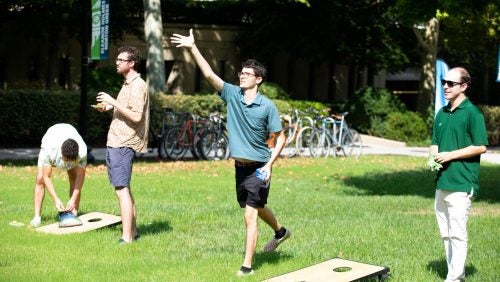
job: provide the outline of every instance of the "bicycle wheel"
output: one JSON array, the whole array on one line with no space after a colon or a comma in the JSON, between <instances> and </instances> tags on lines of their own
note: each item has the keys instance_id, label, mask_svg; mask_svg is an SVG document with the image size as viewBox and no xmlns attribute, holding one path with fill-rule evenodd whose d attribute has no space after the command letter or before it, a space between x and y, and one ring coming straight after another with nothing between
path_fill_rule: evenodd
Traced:
<instances>
[{"instance_id":1,"label":"bicycle wheel","mask_svg":"<svg viewBox=\"0 0 500 282\"><path fill-rule=\"evenodd\" d=\"M200 143L204 134L208 129L207 127L202 127L198 129L193 136L193 140L192 145L191 152L195 158L196 159L204 159L200 151Z\"/></svg>"},{"instance_id":2,"label":"bicycle wheel","mask_svg":"<svg viewBox=\"0 0 500 282\"><path fill-rule=\"evenodd\" d=\"M229 158L230 152L229 148L228 139L224 132L210 130L204 132L198 145L198 150L202 158L206 160L225 160Z\"/></svg>"},{"instance_id":3,"label":"bicycle wheel","mask_svg":"<svg viewBox=\"0 0 500 282\"><path fill-rule=\"evenodd\" d=\"M164 135L156 137L158 141L157 142L157 146L158 156L162 159L169 159L169 155L166 153L166 149L167 145L165 144L166 140L166 134L164 134Z\"/></svg>"},{"instance_id":4,"label":"bicycle wheel","mask_svg":"<svg viewBox=\"0 0 500 282\"><path fill-rule=\"evenodd\" d=\"M195 142L199 142L196 139L196 137L197 139L196 132L190 137L190 136L187 137L188 143L186 144L188 147L185 152L189 151L194 160L196 160L200 159L200 157L195 146ZM187 133L186 135L188 135Z\"/></svg>"},{"instance_id":5,"label":"bicycle wheel","mask_svg":"<svg viewBox=\"0 0 500 282\"><path fill-rule=\"evenodd\" d=\"M168 157L175 160L179 160L184 156L186 152L186 147L182 145L187 143L187 137L182 128L172 128L167 134L165 138L164 145L164 149Z\"/></svg>"},{"instance_id":6,"label":"bicycle wheel","mask_svg":"<svg viewBox=\"0 0 500 282\"><path fill-rule=\"evenodd\" d=\"M306 157L310 156L309 143L311 135L313 131L313 127L307 126L302 128L301 127L300 131L297 136L296 143L296 150L297 154L301 157Z\"/></svg>"},{"instance_id":7,"label":"bicycle wheel","mask_svg":"<svg viewBox=\"0 0 500 282\"><path fill-rule=\"evenodd\" d=\"M330 138L328 137L326 132L322 130L316 130L311 134L310 139L310 144L309 148L310 150L311 156L316 158L323 157L327 157L329 156L330 146Z\"/></svg>"},{"instance_id":8,"label":"bicycle wheel","mask_svg":"<svg viewBox=\"0 0 500 282\"><path fill-rule=\"evenodd\" d=\"M284 132L287 138L285 144L285 145L280 154L281 157L289 158L293 157L298 154L297 153L297 148L296 144L298 129L296 125L294 125L284 128Z\"/></svg>"},{"instance_id":9,"label":"bicycle wheel","mask_svg":"<svg viewBox=\"0 0 500 282\"><path fill-rule=\"evenodd\" d=\"M362 145L361 136L357 131L353 129L349 129L343 134L340 149L340 153L347 157L353 157L357 158L361 155L362 149Z\"/></svg>"}]
</instances>

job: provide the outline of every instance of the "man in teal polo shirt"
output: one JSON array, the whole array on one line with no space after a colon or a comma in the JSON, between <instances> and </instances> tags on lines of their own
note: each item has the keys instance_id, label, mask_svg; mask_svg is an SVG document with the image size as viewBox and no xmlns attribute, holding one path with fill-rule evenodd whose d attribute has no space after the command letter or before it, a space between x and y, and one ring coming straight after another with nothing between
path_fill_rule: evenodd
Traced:
<instances>
[{"instance_id":1,"label":"man in teal polo shirt","mask_svg":"<svg viewBox=\"0 0 500 282\"><path fill-rule=\"evenodd\" d=\"M264 66L255 60L248 60L242 64L242 70L238 73L239 81L239 86L227 83L215 74L196 46L191 29L189 36L174 34L171 41L179 47L185 47L189 49L204 76L208 81L218 92L227 105L227 124L231 154L235 160L236 190L237 199L241 208L245 208L244 217L246 228L245 256L242 266L236 275L241 276L253 273L252 264L255 252L258 234L257 223L259 217L275 231L275 235L264 247L264 252L273 251L284 241L291 236L291 232L280 224L271 211L266 205L270 187L271 168L283 148L286 139L282 129L278 111L273 102L258 91L258 87L266 75L266 70ZM277 140L275 147L271 154L266 141L270 133Z\"/></svg>"},{"instance_id":2,"label":"man in teal polo shirt","mask_svg":"<svg viewBox=\"0 0 500 282\"><path fill-rule=\"evenodd\" d=\"M464 68L458 67L450 70L442 81L446 99L450 102L440 110L435 117L430 152L431 156L428 164L432 170L438 169L436 181L435 211L440 233L444 243L448 270L446 282L465 280L465 264L468 246L467 223L470 213L472 198L478 194L479 186L479 177L480 155L486 152L488 143L484 118L478 108L471 103L465 94L471 83L470 75Z\"/></svg>"}]
</instances>

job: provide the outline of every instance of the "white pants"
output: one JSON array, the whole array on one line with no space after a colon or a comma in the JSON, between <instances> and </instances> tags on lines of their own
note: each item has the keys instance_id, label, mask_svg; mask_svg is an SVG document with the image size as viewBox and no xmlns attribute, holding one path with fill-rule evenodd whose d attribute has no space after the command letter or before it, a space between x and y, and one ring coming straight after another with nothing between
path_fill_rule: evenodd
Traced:
<instances>
[{"instance_id":1,"label":"white pants","mask_svg":"<svg viewBox=\"0 0 500 282\"><path fill-rule=\"evenodd\" d=\"M435 201L435 212L440 233L444 243L445 252L446 256L448 271L446 282L457 281L465 281L465 263L467 255L468 244L467 223L470 214L471 204L471 200L469 196L466 192L458 192L442 190L436 190Z\"/></svg>"}]
</instances>

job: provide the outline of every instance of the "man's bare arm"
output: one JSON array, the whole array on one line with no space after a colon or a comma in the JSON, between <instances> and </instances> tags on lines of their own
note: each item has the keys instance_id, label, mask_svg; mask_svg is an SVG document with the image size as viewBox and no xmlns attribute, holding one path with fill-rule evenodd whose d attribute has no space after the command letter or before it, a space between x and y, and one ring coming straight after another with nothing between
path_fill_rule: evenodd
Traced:
<instances>
[{"instance_id":1,"label":"man's bare arm","mask_svg":"<svg viewBox=\"0 0 500 282\"><path fill-rule=\"evenodd\" d=\"M202 73L205 78L217 91L223 90L222 89L224 81L214 72L210 66L197 47L195 43L192 29L190 29L189 36L185 36L178 34L173 34L171 39L171 43L178 44L176 47L185 47L189 49Z\"/></svg>"},{"instance_id":2,"label":"man's bare arm","mask_svg":"<svg viewBox=\"0 0 500 282\"><path fill-rule=\"evenodd\" d=\"M442 152L435 154L435 161L439 163L445 163L453 160L469 158L472 157L477 156L486 152L487 150L486 146L482 145L478 146L471 145L471 146L466 147L456 150L448 152Z\"/></svg>"},{"instance_id":3,"label":"man's bare arm","mask_svg":"<svg viewBox=\"0 0 500 282\"><path fill-rule=\"evenodd\" d=\"M63 211L64 207L55 190L52 180L51 181L52 167L50 166L44 166L42 169L42 176L44 183L46 189L53 200L56 208L59 211Z\"/></svg>"},{"instance_id":4,"label":"man's bare arm","mask_svg":"<svg viewBox=\"0 0 500 282\"><path fill-rule=\"evenodd\" d=\"M286 142L286 137L283 130L282 131L273 133L271 133L271 138L269 138L273 140L276 139L276 144L273 151L269 161L262 167L261 171L266 171L267 175L266 179L264 180L268 180L271 176L271 169L274 163L279 156Z\"/></svg>"},{"instance_id":5,"label":"man's bare arm","mask_svg":"<svg viewBox=\"0 0 500 282\"><path fill-rule=\"evenodd\" d=\"M97 98L95 99L99 102L103 102L113 107L117 110L129 120L135 123L136 123L140 122L143 117L143 113L141 112L137 112L133 111L125 106L121 104L115 99L108 94L104 92L99 92ZM106 110L108 109L107 107Z\"/></svg>"}]
</instances>

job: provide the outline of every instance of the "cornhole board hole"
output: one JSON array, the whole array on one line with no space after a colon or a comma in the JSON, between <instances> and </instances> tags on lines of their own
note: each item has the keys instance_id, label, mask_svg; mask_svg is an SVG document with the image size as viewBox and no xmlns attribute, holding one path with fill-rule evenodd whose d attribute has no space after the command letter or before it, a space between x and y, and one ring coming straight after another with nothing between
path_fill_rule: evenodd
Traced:
<instances>
[{"instance_id":1,"label":"cornhole board hole","mask_svg":"<svg viewBox=\"0 0 500 282\"><path fill-rule=\"evenodd\" d=\"M389 271L389 268L383 266L379 266L338 258L335 258L298 270L265 280L265 282L321 282L325 281L332 282L330 281L338 282L355 281L360 279L373 278L378 277L379 280L386 278Z\"/></svg>"},{"instance_id":2,"label":"cornhole board hole","mask_svg":"<svg viewBox=\"0 0 500 282\"><path fill-rule=\"evenodd\" d=\"M115 225L121 222L121 217L115 215L98 212L93 212L84 214L79 217L83 224L79 226L67 227L60 228L58 222L52 224L39 227L34 230L45 233L60 235L76 233L81 233L93 230L104 227L109 226Z\"/></svg>"}]
</instances>

